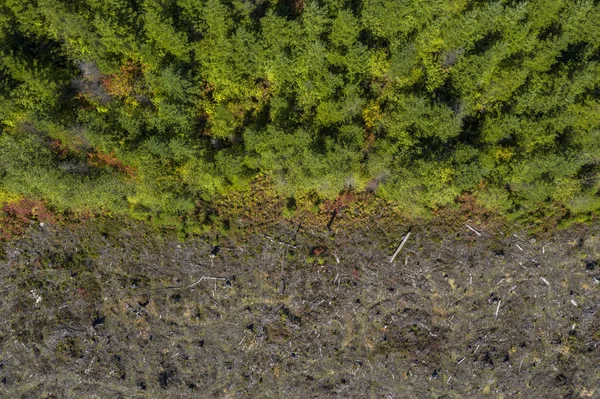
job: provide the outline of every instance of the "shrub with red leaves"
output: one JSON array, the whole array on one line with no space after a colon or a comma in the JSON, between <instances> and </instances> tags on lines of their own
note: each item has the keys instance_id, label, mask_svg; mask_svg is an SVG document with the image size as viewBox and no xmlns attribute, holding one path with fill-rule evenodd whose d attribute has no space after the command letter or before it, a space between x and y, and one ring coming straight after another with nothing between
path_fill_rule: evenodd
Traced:
<instances>
[{"instance_id":1,"label":"shrub with red leaves","mask_svg":"<svg viewBox=\"0 0 600 399\"><path fill-rule=\"evenodd\" d=\"M5 204L2 209L4 215L0 215L0 240L7 240L14 236L22 234L31 221L36 221L48 223L55 223L57 220L56 216L51 213L42 202L29 199L23 199L17 202Z\"/></svg>"},{"instance_id":2,"label":"shrub with red leaves","mask_svg":"<svg viewBox=\"0 0 600 399\"><path fill-rule=\"evenodd\" d=\"M328 200L324 201L321 207L321 211L328 213L335 212L339 212L340 210L356 200L355 196L351 191L346 191L339 195L334 201Z\"/></svg>"},{"instance_id":3,"label":"shrub with red leaves","mask_svg":"<svg viewBox=\"0 0 600 399\"><path fill-rule=\"evenodd\" d=\"M130 177L134 177L134 169L130 166L126 165L120 160L116 156L114 150L109 153L104 153L98 150L92 153L88 153L88 165L96 167L108 167L118 171L125 174Z\"/></svg>"}]
</instances>

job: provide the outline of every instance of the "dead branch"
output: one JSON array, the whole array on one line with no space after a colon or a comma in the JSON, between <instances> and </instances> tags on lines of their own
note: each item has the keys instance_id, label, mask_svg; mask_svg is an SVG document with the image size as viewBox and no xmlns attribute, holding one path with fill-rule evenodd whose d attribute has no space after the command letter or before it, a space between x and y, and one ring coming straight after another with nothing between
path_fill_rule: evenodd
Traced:
<instances>
[{"instance_id":1,"label":"dead branch","mask_svg":"<svg viewBox=\"0 0 600 399\"><path fill-rule=\"evenodd\" d=\"M199 283L204 280L226 280L226 278L209 277L203 276L198 280L190 285L186 287L181 287L182 289L186 289L191 288Z\"/></svg>"},{"instance_id":2,"label":"dead branch","mask_svg":"<svg viewBox=\"0 0 600 399\"><path fill-rule=\"evenodd\" d=\"M151 288L146 291L156 291L174 289L188 289L193 287L198 284L204 280L228 280L225 278L211 277L203 276L198 280L191 284L187 286L172 286L156 288Z\"/></svg>"},{"instance_id":3,"label":"dead branch","mask_svg":"<svg viewBox=\"0 0 600 399\"><path fill-rule=\"evenodd\" d=\"M277 240L272 237L265 234L262 235L264 236L272 242L292 248L296 249L297 247L297 246L289 244L279 240Z\"/></svg>"},{"instance_id":4,"label":"dead branch","mask_svg":"<svg viewBox=\"0 0 600 399\"><path fill-rule=\"evenodd\" d=\"M402 248L403 247L410 236L412 232L408 232L402 241L393 255L390 260L390 263L393 263L396 257L400 252Z\"/></svg>"},{"instance_id":5,"label":"dead branch","mask_svg":"<svg viewBox=\"0 0 600 399\"><path fill-rule=\"evenodd\" d=\"M479 236L482 236L482 234L467 224L466 223L466 227L475 233Z\"/></svg>"}]
</instances>

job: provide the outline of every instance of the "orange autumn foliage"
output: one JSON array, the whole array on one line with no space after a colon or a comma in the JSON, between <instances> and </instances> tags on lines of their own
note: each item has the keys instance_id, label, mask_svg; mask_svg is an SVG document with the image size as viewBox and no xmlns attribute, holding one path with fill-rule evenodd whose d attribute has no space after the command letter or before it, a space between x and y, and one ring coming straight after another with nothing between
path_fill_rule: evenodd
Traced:
<instances>
[{"instance_id":1,"label":"orange autumn foliage","mask_svg":"<svg viewBox=\"0 0 600 399\"><path fill-rule=\"evenodd\" d=\"M116 157L114 149L110 153L106 153L96 149L95 152L88 153L88 165L96 167L108 167L125 174L130 177L134 177L135 173L134 169L130 166L126 165L120 160Z\"/></svg>"}]
</instances>

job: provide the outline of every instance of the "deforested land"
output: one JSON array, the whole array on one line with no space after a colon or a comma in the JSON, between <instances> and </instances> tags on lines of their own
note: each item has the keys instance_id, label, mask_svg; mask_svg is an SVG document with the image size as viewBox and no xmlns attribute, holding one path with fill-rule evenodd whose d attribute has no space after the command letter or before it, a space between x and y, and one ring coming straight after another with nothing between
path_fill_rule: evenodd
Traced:
<instances>
[{"instance_id":1,"label":"deforested land","mask_svg":"<svg viewBox=\"0 0 600 399\"><path fill-rule=\"evenodd\" d=\"M363 219L360 227L326 230L291 225L261 225L258 233L250 225L237 226L248 234L195 237L182 242L172 233L160 233L143 223L120 220L89 220L75 227L31 225L24 237L4 245L1 266L2 322L0 326L2 390L7 397L42 398L91 397L318 398L450 398L473 397L507 398L594 397L598 394L600 325L599 296L600 272L600 229L596 223L531 234L494 221L462 218L425 223L382 216ZM392 263L390 258L409 231L410 236ZM341 212L339 224L352 217Z\"/></svg>"}]
</instances>

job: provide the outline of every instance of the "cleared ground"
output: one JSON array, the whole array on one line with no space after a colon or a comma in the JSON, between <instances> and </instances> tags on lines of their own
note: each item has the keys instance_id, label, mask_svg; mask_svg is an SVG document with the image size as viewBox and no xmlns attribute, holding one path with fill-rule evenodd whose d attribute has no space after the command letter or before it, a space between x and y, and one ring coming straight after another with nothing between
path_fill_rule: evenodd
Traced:
<instances>
[{"instance_id":1,"label":"cleared ground","mask_svg":"<svg viewBox=\"0 0 600 399\"><path fill-rule=\"evenodd\" d=\"M572 398L600 396L600 263L600 225L580 226L535 236L497 224L471 224L448 222L417 224L373 219L355 228L313 230L293 225L262 227L261 231L244 234L242 226L226 239L210 236L180 242L167 233L161 235L139 223L119 221L89 221L76 227L32 226L24 238L4 245L0 266L1 279L0 326L0 396L15 398L155 398L159 397L250 398ZM412 234L393 264L389 259L409 228Z\"/></svg>"}]
</instances>

